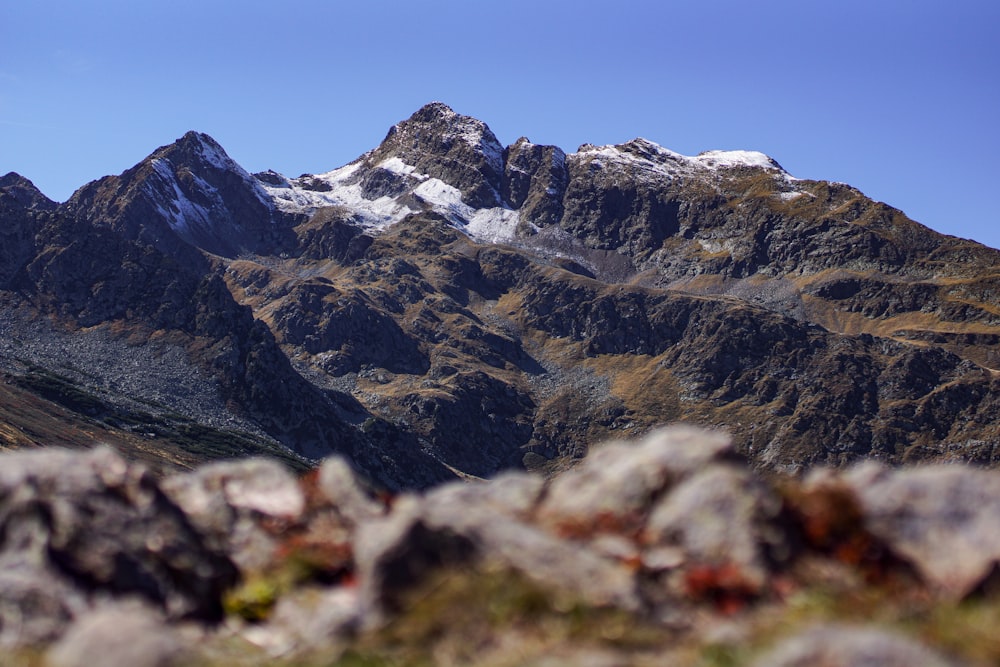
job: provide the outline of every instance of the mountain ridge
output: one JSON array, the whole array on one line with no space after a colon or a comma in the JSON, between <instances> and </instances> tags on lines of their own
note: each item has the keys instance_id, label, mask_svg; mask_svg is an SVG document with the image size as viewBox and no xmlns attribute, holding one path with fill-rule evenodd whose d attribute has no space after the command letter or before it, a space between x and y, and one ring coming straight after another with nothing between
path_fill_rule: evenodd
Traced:
<instances>
[{"instance_id":1,"label":"mountain ridge","mask_svg":"<svg viewBox=\"0 0 1000 667\"><path fill-rule=\"evenodd\" d=\"M182 341L190 361L215 377L228 408L276 440L312 458L336 450L388 487L426 486L459 472L484 477L510 467L559 470L600 440L674 420L727 427L739 449L761 468L796 471L817 463L843 464L856 459L1000 461L994 422L1000 390L992 368L1000 367L999 251L936 233L846 185L793 178L773 158L751 151L710 151L689 158L640 138L615 146L582 146L575 154L521 139L504 148L486 124L433 102L391 128L381 144L340 169L291 179L272 171L249 175L209 136L191 131L123 173L86 184L67 202L56 206L14 174L0 181L6 271L0 274L4 303L58 318L67 333L93 327L112 329L141 347L158 338ZM102 381L54 367L47 368L97 390ZM16 379L24 366L4 363Z\"/></svg>"}]
</instances>

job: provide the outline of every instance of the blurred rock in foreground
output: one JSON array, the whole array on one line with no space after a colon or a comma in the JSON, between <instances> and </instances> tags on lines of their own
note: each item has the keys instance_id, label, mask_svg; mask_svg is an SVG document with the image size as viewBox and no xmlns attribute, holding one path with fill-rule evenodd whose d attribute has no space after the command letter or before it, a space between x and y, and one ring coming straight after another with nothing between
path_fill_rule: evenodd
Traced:
<instances>
[{"instance_id":1,"label":"blurred rock in foreground","mask_svg":"<svg viewBox=\"0 0 1000 667\"><path fill-rule=\"evenodd\" d=\"M871 463L845 471L815 471L804 479L757 477L734 453L725 434L676 425L651 433L639 441L608 443L557 478L510 472L490 482L454 482L420 494L389 496L361 480L339 458L300 478L263 459L222 462L160 481L107 448L78 453L56 449L0 455L0 651L22 665L180 665L586 664L603 665L987 665L1000 661L1000 603L995 574L1000 555L1000 473L954 465L892 470Z\"/></svg>"}]
</instances>

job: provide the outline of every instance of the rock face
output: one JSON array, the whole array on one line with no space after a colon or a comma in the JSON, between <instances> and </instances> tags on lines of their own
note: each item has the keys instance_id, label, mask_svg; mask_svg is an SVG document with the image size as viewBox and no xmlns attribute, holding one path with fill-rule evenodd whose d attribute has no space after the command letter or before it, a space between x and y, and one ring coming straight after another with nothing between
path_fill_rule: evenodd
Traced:
<instances>
[{"instance_id":1,"label":"rock face","mask_svg":"<svg viewBox=\"0 0 1000 667\"><path fill-rule=\"evenodd\" d=\"M473 118L457 114L443 103L431 103L421 108L408 119L392 127L380 146L367 160L374 165L392 157L415 168L417 172L436 178L458 189L465 203L475 208L486 208L501 204L500 190L504 172L503 147L485 123ZM392 172L370 172L362 184L367 199L376 199L391 190L377 184L385 182L385 175Z\"/></svg>"},{"instance_id":2,"label":"rock face","mask_svg":"<svg viewBox=\"0 0 1000 667\"><path fill-rule=\"evenodd\" d=\"M0 228L0 288L8 288L12 279L30 258L33 245L33 237L37 227L32 215L40 201L43 209L55 205L44 198L30 182L13 172L0 179L0 216L3 222Z\"/></svg>"},{"instance_id":3,"label":"rock face","mask_svg":"<svg viewBox=\"0 0 1000 667\"><path fill-rule=\"evenodd\" d=\"M220 594L235 582L237 572L224 554L206 547L184 513L169 501L145 469L130 465L107 448L83 454L53 449L6 454L0 477L0 524L4 538L0 559L4 564L3 616L0 625L8 641L30 643L49 640L60 634L71 619L84 613L101 595L136 596L174 618L218 619L221 614Z\"/></svg>"},{"instance_id":4,"label":"rock face","mask_svg":"<svg viewBox=\"0 0 1000 667\"><path fill-rule=\"evenodd\" d=\"M116 229L130 239L148 243L162 250L172 251L178 248L177 239L212 253L229 256L274 244L281 232L281 218L270 204L270 199L258 182L230 158L212 138L202 133L189 132L173 144L159 148L141 163L117 177L107 177L81 188L66 204L66 209L83 221L99 221Z\"/></svg>"},{"instance_id":5,"label":"rock face","mask_svg":"<svg viewBox=\"0 0 1000 667\"><path fill-rule=\"evenodd\" d=\"M0 405L13 427L0 432L9 447L41 443L41 426L27 414L58 413L67 443L99 438L169 469L231 454L279 453L295 466L338 451L369 477L390 489L431 486L459 474L487 477L508 469L560 471L598 442L674 420L723 426L756 467L789 471L868 458L890 463L923 460L997 464L1000 340L998 250L937 234L844 184L796 179L766 154L715 150L690 158L640 138L615 146L582 146L574 153L520 139L506 148L483 122L433 102L393 127L379 146L338 170L290 179L274 172L249 175L211 138L192 131L125 172L87 185L59 206L14 173L0 179L0 331L0 366L14 387Z\"/></svg>"},{"instance_id":6,"label":"rock face","mask_svg":"<svg viewBox=\"0 0 1000 667\"><path fill-rule=\"evenodd\" d=\"M885 665L991 665L1000 655L990 632L998 602L992 572L997 560L994 491L1000 473L957 465L893 470L865 465L845 471L829 469L806 480L756 476L721 433L671 426L636 442L619 441L598 448L576 468L550 480L534 473L507 473L491 481L454 481L423 493L376 496L340 457L298 479L270 460L212 464L160 480L104 448L82 453L56 449L0 454L0 661L24 649L46 653L48 665L170 665L193 664L333 664L341 658L395 664L476 657L479 664L505 664L514 645L526 663L561 654L571 664L624 664Z\"/></svg>"}]
</instances>

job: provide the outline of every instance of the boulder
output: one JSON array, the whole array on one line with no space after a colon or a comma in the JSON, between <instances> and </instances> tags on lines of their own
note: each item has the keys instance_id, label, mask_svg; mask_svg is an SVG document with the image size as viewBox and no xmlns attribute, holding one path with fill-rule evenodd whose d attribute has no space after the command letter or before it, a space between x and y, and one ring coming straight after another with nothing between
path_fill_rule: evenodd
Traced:
<instances>
[{"instance_id":1,"label":"boulder","mask_svg":"<svg viewBox=\"0 0 1000 667\"><path fill-rule=\"evenodd\" d=\"M960 466L938 465L893 471L874 463L859 466L843 476L844 480L857 496L867 529L899 556L913 564L925 581L939 588L943 594L959 598L968 594L987 578L1000 560L1000 472Z\"/></svg>"},{"instance_id":2,"label":"boulder","mask_svg":"<svg viewBox=\"0 0 1000 667\"><path fill-rule=\"evenodd\" d=\"M369 490L363 485L347 461L340 457L330 457L323 462L319 469L316 481L316 488L320 502L330 505L342 517L353 525L382 516L386 508L373 497Z\"/></svg>"},{"instance_id":3,"label":"boulder","mask_svg":"<svg viewBox=\"0 0 1000 667\"><path fill-rule=\"evenodd\" d=\"M760 590L767 580L769 555L785 551L786 539L777 522L783 503L773 491L745 469L725 464L712 464L681 482L659 501L653 509L643 535L645 543L656 553L663 547L678 547L685 562L698 567L731 568L749 590Z\"/></svg>"},{"instance_id":4,"label":"boulder","mask_svg":"<svg viewBox=\"0 0 1000 667\"><path fill-rule=\"evenodd\" d=\"M813 628L783 641L771 651L753 663L755 667L958 667L958 663L951 662L923 645L904 637L873 629L847 626L827 625Z\"/></svg>"},{"instance_id":5,"label":"boulder","mask_svg":"<svg viewBox=\"0 0 1000 667\"><path fill-rule=\"evenodd\" d=\"M218 619L221 614L220 594L235 580L236 571L228 559L205 546L181 510L160 490L151 474L141 466L128 463L108 447L85 451L52 449L6 453L0 474L0 562L14 596L5 600L19 599L23 624L44 636L58 630L54 624L44 631L38 626L80 613L80 606L94 594L139 597L174 618Z\"/></svg>"},{"instance_id":6,"label":"boulder","mask_svg":"<svg viewBox=\"0 0 1000 667\"><path fill-rule=\"evenodd\" d=\"M191 664L191 652L178 635L153 609L139 604L121 604L101 607L77 620L66 633L47 653L47 666L52 667L90 667L94 665L105 667L180 667Z\"/></svg>"},{"instance_id":7,"label":"boulder","mask_svg":"<svg viewBox=\"0 0 1000 667\"><path fill-rule=\"evenodd\" d=\"M208 464L194 472L171 477L163 481L163 490L186 514L212 547L226 553L243 572L261 569L273 560L278 544L276 537L280 529L297 521L305 510L305 498L296 478L285 468L275 461L262 459L236 461Z\"/></svg>"},{"instance_id":8,"label":"boulder","mask_svg":"<svg viewBox=\"0 0 1000 667\"><path fill-rule=\"evenodd\" d=\"M532 516L545 491L546 484L543 478L537 475L511 471L502 473L486 482L454 483L441 486L427 493L428 502L439 507L462 507L471 505L525 520Z\"/></svg>"},{"instance_id":9,"label":"boulder","mask_svg":"<svg viewBox=\"0 0 1000 667\"><path fill-rule=\"evenodd\" d=\"M362 525L356 536L355 550L364 607L378 614L400 610L404 594L441 567L455 568L459 571L470 568L509 570L559 596L593 606L608 606L635 611L639 608L639 598L632 570L613 559L551 534L498 507L497 498L507 493L519 498L530 496L532 483L523 478L508 478L505 490L491 490L489 485L468 485L462 488L444 487L423 498L406 497L399 500L388 517Z\"/></svg>"},{"instance_id":10,"label":"boulder","mask_svg":"<svg viewBox=\"0 0 1000 667\"><path fill-rule=\"evenodd\" d=\"M329 588L311 586L297 589L280 598L266 624L245 626L242 632L243 636L254 644L267 650L270 654L286 656L331 651L336 643L352 635L362 623L361 608L357 589L349 587Z\"/></svg>"},{"instance_id":11,"label":"boulder","mask_svg":"<svg viewBox=\"0 0 1000 667\"><path fill-rule=\"evenodd\" d=\"M5 556L0 563L0 650L27 646L41 646L59 638L75 617L88 609L89 603L85 593L74 588L70 580L34 563L20 562Z\"/></svg>"},{"instance_id":12,"label":"boulder","mask_svg":"<svg viewBox=\"0 0 1000 667\"><path fill-rule=\"evenodd\" d=\"M722 433L686 426L673 426L656 431L637 442L612 442L594 450L576 467L553 480L539 510L540 521L567 534L590 534L596 529L612 532L635 533L640 530L655 499L676 482L712 461L732 456L730 439Z\"/></svg>"}]
</instances>

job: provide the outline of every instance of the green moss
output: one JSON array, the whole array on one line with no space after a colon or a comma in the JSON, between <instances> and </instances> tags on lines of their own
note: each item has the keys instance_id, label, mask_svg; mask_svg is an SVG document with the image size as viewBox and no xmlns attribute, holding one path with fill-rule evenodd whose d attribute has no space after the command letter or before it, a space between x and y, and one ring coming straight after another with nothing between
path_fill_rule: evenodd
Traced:
<instances>
[{"instance_id":1,"label":"green moss","mask_svg":"<svg viewBox=\"0 0 1000 667\"><path fill-rule=\"evenodd\" d=\"M747 659L746 650L739 647L727 644L710 644L702 649L697 663L698 667L738 667L745 664Z\"/></svg>"},{"instance_id":2,"label":"green moss","mask_svg":"<svg viewBox=\"0 0 1000 667\"><path fill-rule=\"evenodd\" d=\"M953 604L940 604L903 621L901 625L914 636L918 636L949 653L962 656L966 659L981 664L1000 664L1000 635L996 632L1000 624L1000 599L992 596L976 598Z\"/></svg>"},{"instance_id":3,"label":"green moss","mask_svg":"<svg viewBox=\"0 0 1000 667\"><path fill-rule=\"evenodd\" d=\"M363 655L384 660L391 664L476 664L515 665L532 664L552 651L581 650L644 652L660 646L670 637L663 629L621 610L590 607L569 593L557 594L510 570L482 568L460 569L453 568L428 578L426 583L406 596L403 612L378 631L361 639L356 647ZM509 653L511 646L519 647L516 656Z\"/></svg>"},{"instance_id":4,"label":"green moss","mask_svg":"<svg viewBox=\"0 0 1000 667\"><path fill-rule=\"evenodd\" d=\"M227 615L239 617L252 622L262 621L267 619L273 607L286 588L277 578L261 576L249 579L225 594L223 598L223 608Z\"/></svg>"}]
</instances>

